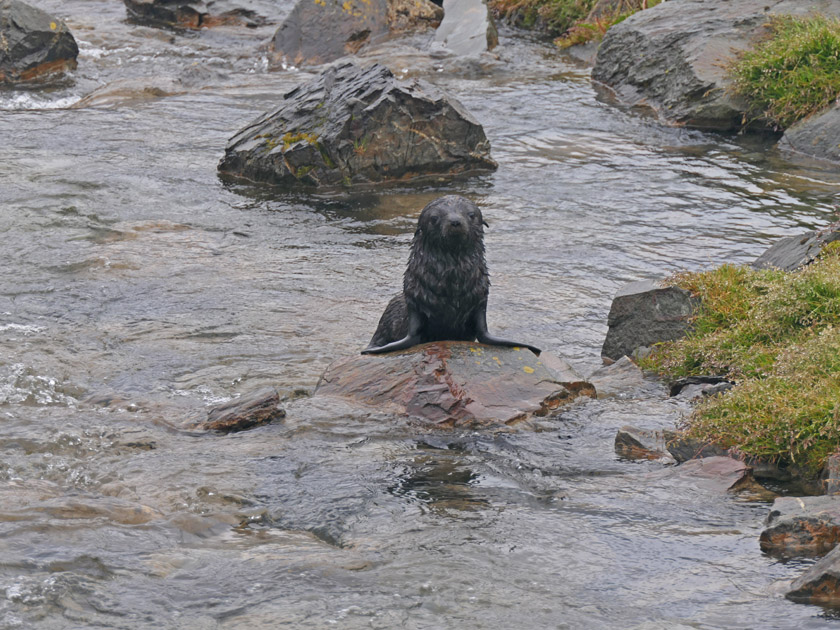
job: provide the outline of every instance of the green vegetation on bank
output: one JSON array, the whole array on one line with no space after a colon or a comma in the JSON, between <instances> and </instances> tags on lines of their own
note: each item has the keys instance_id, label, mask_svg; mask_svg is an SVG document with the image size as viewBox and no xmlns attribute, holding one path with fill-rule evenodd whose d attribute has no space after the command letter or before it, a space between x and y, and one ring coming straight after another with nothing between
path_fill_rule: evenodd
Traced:
<instances>
[{"instance_id":1,"label":"green vegetation on bank","mask_svg":"<svg viewBox=\"0 0 840 630\"><path fill-rule=\"evenodd\" d=\"M531 29L538 25L550 35L555 37L563 34L573 25L586 17L595 5L597 0L490 0L490 7L500 17L511 20L516 26Z\"/></svg>"},{"instance_id":2,"label":"green vegetation on bank","mask_svg":"<svg viewBox=\"0 0 840 630\"><path fill-rule=\"evenodd\" d=\"M787 16L774 16L769 23L772 35L753 50L746 52L733 67L736 88L747 100L750 106L745 123L751 119L765 120L777 128L783 129L834 102L840 94L840 20L821 16L798 18Z\"/></svg>"},{"instance_id":3,"label":"green vegetation on bank","mask_svg":"<svg viewBox=\"0 0 840 630\"><path fill-rule=\"evenodd\" d=\"M827 246L818 260L799 272L755 269L726 265L711 271L676 275L675 283L703 299L691 333L684 339L659 345L651 356L642 361L642 366L673 379L691 375L722 375L737 381L737 387L724 394L706 399L698 405L684 427L691 436L739 450L746 454L797 465L814 474L822 468L828 455L840 449L840 242Z\"/></svg>"}]
</instances>

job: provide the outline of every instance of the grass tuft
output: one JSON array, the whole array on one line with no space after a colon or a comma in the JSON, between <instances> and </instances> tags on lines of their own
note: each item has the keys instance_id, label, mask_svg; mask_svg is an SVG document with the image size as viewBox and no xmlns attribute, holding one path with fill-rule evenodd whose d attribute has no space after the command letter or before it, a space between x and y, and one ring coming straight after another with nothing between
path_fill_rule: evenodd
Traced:
<instances>
[{"instance_id":1,"label":"grass tuft","mask_svg":"<svg viewBox=\"0 0 840 630\"><path fill-rule=\"evenodd\" d=\"M684 427L692 437L735 448L746 454L796 464L813 473L820 471L828 455L840 449L840 243L827 246L818 260L799 272L786 272L725 265L712 271L680 274L674 278L675 283L703 299L691 333L684 339L659 345L651 356L642 362L643 366L671 379L692 375L724 375L736 381L738 386L726 394L709 398L696 408Z\"/></svg>"},{"instance_id":2,"label":"grass tuft","mask_svg":"<svg viewBox=\"0 0 840 630\"><path fill-rule=\"evenodd\" d=\"M794 123L832 104L840 94L840 19L821 16L798 18L790 16L773 16L770 21L771 37L752 50L745 53L732 69L736 88L747 100L750 106L744 121L764 120L778 129L788 128Z\"/></svg>"}]
</instances>

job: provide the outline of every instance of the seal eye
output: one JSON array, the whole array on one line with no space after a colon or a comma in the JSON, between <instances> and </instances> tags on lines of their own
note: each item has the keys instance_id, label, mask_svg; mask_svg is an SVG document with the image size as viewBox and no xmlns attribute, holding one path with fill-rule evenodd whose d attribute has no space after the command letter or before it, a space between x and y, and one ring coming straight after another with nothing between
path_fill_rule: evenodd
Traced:
<instances>
[{"instance_id":1,"label":"seal eye","mask_svg":"<svg viewBox=\"0 0 840 630\"><path fill-rule=\"evenodd\" d=\"M468 215L471 220L474 220L476 216L476 213L474 212L470 212L469 215Z\"/></svg>"}]
</instances>

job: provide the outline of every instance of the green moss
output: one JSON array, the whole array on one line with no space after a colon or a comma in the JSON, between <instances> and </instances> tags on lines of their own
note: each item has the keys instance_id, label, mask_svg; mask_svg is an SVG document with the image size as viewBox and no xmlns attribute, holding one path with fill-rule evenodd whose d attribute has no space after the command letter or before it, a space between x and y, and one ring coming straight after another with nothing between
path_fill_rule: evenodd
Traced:
<instances>
[{"instance_id":1,"label":"green moss","mask_svg":"<svg viewBox=\"0 0 840 630\"><path fill-rule=\"evenodd\" d=\"M766 121L778 128L786 128L801 119L832 104L840 93L840 20L821 16L798 18L787 16L775 16L770 20L771 37L741 57L732 69L736 88L748 101L749 108L745 122L758 119Z\"/></svg>"},{"instance_id":2,"label":"green moss","mask_svg":"<svg viewBox=\"0 0 840 630\"><path fill-rule=\"evenodd\" d=\"M585 21L577 22L562 35L555 40L555 44L561 48L565 48L590 42L602 40L607 31L613 26L620 23L630 16L641 10L654 7L665 0L624 0L615 4L614 10L598 17L587 17Z\"/></svg>"},{"instance_id":3,"label":"green moss","mask_svg":"<svg viewBox=\"0 0 840 630\"><path fill-rule=\"evenodd\" d=\"M725 265L712 271L678 275L674 283L703 298L695 319L695 330L682 340L661 344L641 365L671 379L692 375L715 374L732 378L739 384L732 392L706 400L694 412L685 427L693 437L737 448L744 453L798 464L814 472L821 468L827 456L840 447L840 262L840 245L826 246L820 259L801 271L791 273Z\"/></svg>"}]
</instances>

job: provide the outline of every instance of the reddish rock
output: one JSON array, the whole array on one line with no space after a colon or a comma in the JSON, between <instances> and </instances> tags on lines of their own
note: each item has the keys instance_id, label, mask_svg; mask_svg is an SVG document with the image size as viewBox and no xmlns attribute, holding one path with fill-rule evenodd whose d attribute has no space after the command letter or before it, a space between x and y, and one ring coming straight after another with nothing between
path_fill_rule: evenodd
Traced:
<instances>
[{"instance_id":1,"label":"reddish rock","mask_svg":"<svg viewBox=\"0 0 840 630\"><path fill-rule=\"evenodd\" d=\"M582 381L564 382L557 380L559 375L547 367L540 357L525 349L500 347L464 342L435 342L414 347L406 351L381 355L362 355L343 358L330 365L322 376L316 389L316 395L341 397L360 403L385 409L443 427L476 427L503 424L512 425L535 416L544 416L582 396L594 397L594 388Z\"/></svg>"},{"instance_id":2,"label":"reddish rock","mask_svg":"<svg viewBox=\"0 0 840 630\"><path fill-rule=\"evenodd\" d=\"M687 461L673 469L672 474L678 477L689 478L696 481L696 486L721 493L755 489L757 484L753 478L751 468L744 463L727 457L716 456Z\"/></svg>"},{"instance_id":3,"label":"reddish rock","mask_svg":"<svg viewBox=\"0 0 840 630\"><path fill-rule=\"evenodd\" d=\"M816 497L781 497L776 499L767 520L768 527L762 533L759 540L762 551L786 556L797 555L816 555L825 553L835 547L840 540L840 497L818 496Z\"/></svg>"},{"instance_id":4,"label":"reddish rock","mask_svg":"<svg viewBox=\"0 0 840 630\"><path fill-rule=\"evenodd\" d=\"M226 433L246 430L286 416L285 412L279 405L280 400L277 392L273 388L252 393L210 410L207 419L193 426Z\"/></svg>"}]
</instances>

